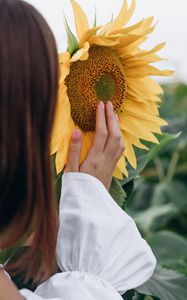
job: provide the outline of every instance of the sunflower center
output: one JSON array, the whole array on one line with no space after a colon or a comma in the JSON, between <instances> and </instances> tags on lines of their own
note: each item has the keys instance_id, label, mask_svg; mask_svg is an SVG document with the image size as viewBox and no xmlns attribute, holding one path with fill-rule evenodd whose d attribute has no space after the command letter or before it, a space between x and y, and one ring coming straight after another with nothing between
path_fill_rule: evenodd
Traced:
<instances>
[{"instance_id":1,"label":"sunflower center","mask_svg":"<svg viewBox=\"0 0 187 300\"><path fill-rule=\"evenodd\" d=\"M67 77L65 81L67 88L67 92L71 106L71 112L72 118L76 125L85 132L90 131L94 131L95 129L96 110L97 106L100 101L106 102L110 100L113 104L115 111L118 111L121 107L126 97L126 78L123 64L120 59L114 51L108 47L92 46L89 51L89 58L85 61L77 61L71 65L70 73Z\"/></svg>"},{"instance_id":2,"label":"sunflower center","mask_svg":"<svg viewBox=\"0 0 187 300\"><path fill-rule=\"evenodd\" d=\"M115 82L113 77L112 74L103 74L96 82L95 86L97 97L103 101L107 101L111 99L114 96L115 92Z\"/></svg>"}]
</instances>

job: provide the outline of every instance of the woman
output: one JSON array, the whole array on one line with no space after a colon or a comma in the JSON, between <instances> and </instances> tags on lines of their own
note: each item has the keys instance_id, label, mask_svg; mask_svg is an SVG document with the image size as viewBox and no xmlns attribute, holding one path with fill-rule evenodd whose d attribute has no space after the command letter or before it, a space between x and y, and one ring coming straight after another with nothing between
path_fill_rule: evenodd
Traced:
<instances>
[{"instance_id":1,"label":"woman","mask_svg":"<svg viewBox=\"0 0 187 300\"><path fill-rule=\"evenodd\" d=\"M56 247L56 238L57 228L54 191L52 180L50 157L50 141L55 109L57 94L58 72L57 51L53 35L42 16L30 5L20 0L0 0L0 155L0 248L4 249L24 240L33 229L34 235L30 250L20 262L18 266L20 270L27 266L28 276L34 278L38 282L43 282L34 293L27 290L18 291L1 266L0 271L0 300L19 300L23 299L34 300L48 299L55 300L78 299L85 300L102 299L113 300L122 299L120 295L130 289L142 284L150 278L155 266L155 259L148 245L141 237L132 219L119 208L108 193L115 165L124 150L117 119L111 103L99 104L97 110L95 139L93 145L84 162L79 166L79 160L81 149L81 136L79 131L74 132L69 148L69 155L62 181L62 191L60 203L60 222ZM63 272L54 275L55 247L58 264Z\"/></svg>"}]
</instances>

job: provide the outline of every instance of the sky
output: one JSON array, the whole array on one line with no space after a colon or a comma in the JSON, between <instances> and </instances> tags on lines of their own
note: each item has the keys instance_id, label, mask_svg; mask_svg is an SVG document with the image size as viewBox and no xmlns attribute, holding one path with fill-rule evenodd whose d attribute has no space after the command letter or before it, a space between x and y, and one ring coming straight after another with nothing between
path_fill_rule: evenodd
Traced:
<instances>
[{"instance_id":1,"label":"sky","mask_svg":"<svg viewBox=\"0 0 187 300\"><path fill-rule=\"evenodd\" d=\"M155 23L158 23L154 32L149 38L143 46L146 49L153 47L161 42L166 41L168 45L158 54L166 60L156 65L162 68L173 69L175 70L175 75L171 78L167 79L167 81L183 81L187 82L187 19L186 15L187 7L187 0L136 0L136 9L133 17L129 24L131 25L136 22L146 17L153 16L155 17ZM70 2L69 0L25 0L32 4L41 12L48 22L53 31L56 38L59 51L65 51L67 47L66 36L64 25L64 13L73 32L75 32L74 20ZM124 0L77 0L87 14L90 21L90 27L93 23L96 8L97 14L97 21L99 25L104 24L110 20L113 12L114 18L118 13Z\"/></svg>"}]
</instances>

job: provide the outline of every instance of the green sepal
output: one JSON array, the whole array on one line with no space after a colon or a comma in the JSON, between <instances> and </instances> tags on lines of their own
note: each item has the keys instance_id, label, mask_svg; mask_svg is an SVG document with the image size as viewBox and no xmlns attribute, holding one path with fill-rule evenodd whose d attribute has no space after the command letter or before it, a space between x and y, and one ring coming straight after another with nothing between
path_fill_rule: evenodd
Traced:
<instances>
[{"instance_id":1,"label":"green sepal","mask_svg":"<svg viewBox=\"0 0 187 300\"><path fill-rule=\"evenodd\" d=\"M96 8L95 9L95 13L93 26L94 27L98 26L97 25L97 21Z\"/></svg>"},{"instance_id":2,"label":"green sepal","mask_svg":"<svg viewBox=\"0 0 187 300\"><path fill-rule=\"evenodd\" d=\"M66 17L64 17L65 21L65 27L67 35L68 41L67 39L68 44L68 48L67 50L70 54L71 56L79 50L79 43L76 37L75 36L72 32L68 24Z\"/></svg>"},{"instance_id":3,"label":"green sepal","mask_svg":"<svg viewBox=\"0 0 187 300\"><path fill-rule=\"evenodd\" d=\"M120 183L120 181L116 178L113 177L109 192L112 197L120 207L123 207L125 205L125 201L127 196L123 188Z\"/></svg>"},{"instance_id":4,"label":"green sepal","mask_svg":"<svg viewBox=\"0 0 187 300\"><path fill-rule=\"evenodd\" d=\"M115 21L114 20L114 15L112 11L111 22Z\"/></svg>"}]
</instances>

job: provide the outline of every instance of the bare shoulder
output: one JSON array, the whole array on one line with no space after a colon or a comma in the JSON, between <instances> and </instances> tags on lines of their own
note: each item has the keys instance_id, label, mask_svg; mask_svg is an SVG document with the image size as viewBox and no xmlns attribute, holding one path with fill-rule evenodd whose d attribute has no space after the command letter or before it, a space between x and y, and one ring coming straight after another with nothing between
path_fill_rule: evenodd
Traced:
<instances>
[{"instance_id":1,"label":"bare shoulder","mask_svg":"<svg viewBox=\"0 0 187 300\"><path fill-rule=\"evenodd\" d=\"M0 268L0 300L8 300L12 299L17 300L23 300L23 298L16 287L12 282L7 276L4 272L2 268Z\"/></svg>"}]
</instances>

